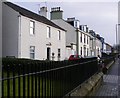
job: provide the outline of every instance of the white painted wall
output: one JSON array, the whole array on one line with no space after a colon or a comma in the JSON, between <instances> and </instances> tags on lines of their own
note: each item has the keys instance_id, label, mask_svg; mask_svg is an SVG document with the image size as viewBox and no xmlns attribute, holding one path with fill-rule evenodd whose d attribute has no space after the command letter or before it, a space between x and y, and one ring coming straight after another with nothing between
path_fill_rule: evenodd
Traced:
<instances>
[{"instance_id":1,"label":"white painted wall","mask_svg":"<svg viewBox=\"0 0 120 98\"><path fill-rule=\"evenodd\" d=\"M94 38L91 34L90 37L91 39L89 43L90 51L90 56L95 56L95 50L94 52L95 47L94 43L95 44Z\"/></svg>"},{"instance_id":2,"label":"white painted wall","mask_svg":"<svg viewBox=\"0 0 120 98\"><path fill-rule=\"evenodd\" d=\"M66 35L66 45L70 45L70 43L76 43L76 33L75 28L64 20L63 19L59 19L55 20L55 19L51 21L55 23L55 24L59 24L58 25L66 30L67 30Z\"/></svg>"},{"instance_id":3,"label":"white painted wall","mask_svg":"<svg viewBox=\"0 0 120 98\"><path fill-rule=\"evenodd\" d=\"M104 47L103 52L107 53L106 52L106 44L104 42Z\"/></svg>"},{"instance_id":4,"label":"white painted wall","mask_svg":"<svg viewBox=\"0 0 120 98\"><path fill-rule=\"evenodd\" d=\"M90 47L89 42L90 44L90 39L89 37L88 44L87 43L87 36L91 37L90 36L90 34L83 31L79 31L78 29L78 40L77 39L77 33L75 28L62 19L58 19L56 20L52 20L53 22L59 25L63 28L67 30L66 35L66 45L70 45L70 43L74 43L77 44L77 40L78 42L78 55L81 55L81 46L83 51L82 50L82 54L83 58L86 53L87 56L87 47L88 49L88 56L92 56L90 54ZM69 48L65 48L67 49L66 52L66 58L67 58L71 55L73 50L71 50L71 53ZM84 43L84 33L86 38L86 43ZM82 32L82 42L81 44L80 38ZM86 48L86 52L84 55L84 45ZM77 49L77 46L76 47Z\"/></svg>"},{"instance_id":5,"label":"white painted wall","mask_svg":"<svg viewBox=\"0 0 120 98\"><path fill-rule=\"evenodd\" d=\"M90 51L92 51L92 53L90 52L90 56L96 56L97 58L98 54L101 56L102 42L98 39L96 37L93 37L92 35L89 36L91 37L90 44L89 43ZM98 49L99 49L99 53L98 53ZM92 55L91 55L92 54Z\"/></svg>"},{"instance_id":6,"label":"white painted wall","mask_svg":"<svg viewBox=\"0 0 120 98\"><path fill-rule=\"evenodd\" d=\"M18 17L19 13L15 11L14 10L3 3L2 8L2 22L3 20L2 25L3 34L2 36L3 40L2 44L3 50L2 49L3 57L9 56L13 56L18 57L18 29L19 19Z\"/></svg>"},{"instance_id":7,"label":"white painted wall","mask_svg":"<svg viewBox=\"0 0 120 98\"><path fill-rule=\"evenodd\" d=\"M71 48L66 47L66 58L64 59L68 60L70 56L71 54L72 56L72 53Z\"/></svg>"},{"instance_id":8,"label":"white painted wall","mask_svg":"<svg viewBox=\"0 0 120 98\"><path fill-rule=\"evenodd\" d=\"M41 60L45 59L43 60L47 59L47 47L50 47L51 49L51 55L52 57L52 52L56 53L55 54L55 60L59 60L57 58L58 52L58 48L62 49L61 50L61 60L64 60L65 58L65 45L66 41L65 36L65 31L63 31L59 29L55 28L51 26L49 26L51 29L51 38L47 38L47 27L48 25L38 22L34 20L33 21L35 21L35 35L30 35L29 32L29 24L30 20L33 20L32 19L22 16L21 17L21 58L29 58L30 56L30 46L35 46L35 59L39 59ZM57 31L60 30L61 34L61 40L58 40L58 35ZM51 46L46 46L48 45L45 45L49 43L51 43Z\"/></svg>"},{"instance_id":9,"label":"white painted wall","mask_svg":"<svg viewBox=\"0 0 120 98\"><path fill-rule=\"evenodd\" d=\"M4 4L3 5L3 40L3 57L10 56L14 56L20 58L30 58L30 46L35 46L35 59L44 60L47 58L47 47L50 47L51 49L51 55L52 57L52 52L56 53L55 54L55 60L58 60L57 55L58 57L58 48L62 49L61 50L61 60L64 60L65 58L65 52L66 45L65 47L66 40L65 35L65 31L58 29L54 27L50 26L48 27L51 27L51 38L49 39L47 39L47 27L48 25L42 23L34 20L32 21L35 21L35 34L36 35L32 36L29 34L30 26L30 20L33 20L31 19L21 15L19 15L19 13L15 11L11 8ZM61 40L58 40L58 35L57 31L60 30L61 34ZM47 46L46 43L47 45L50 41L51 45L52 46Z\"/></svg>"},{"instance_id":10,"label":"white painted wall","mask_svg":"<svg viewBox=\"0 0 120 98\"><path fill-rule=\"evenodd\" d=\"M83 58L85 54L87 57L87 48L88 50L88 56L92 56L90 54L90 34L83 31L80 31L78 35L79 37L79 46L78 44L79 48L79 55L81 55L81 46L82 48L82 56ZM84 47L86 47L86 52L84 54ZM80 39L81 36L81 32L82 34L82 43L81 41L81 37ZM88 40L88 45L87 42L87 37L89 37ZM85 36L85 44L84 41L84 34Z\"/></svg>"},{"instance_id":11,"label":"white painted wall","mask_svg":"<svg viewBox=\"0 0 120 98\"><path fill-rule=\"evenodd\" d=\"M76 55L76 45L72 45L73 48L71 50L71 47L66 47L66 55L65 59L68 60L71 54L72 55Z\"/></svg>"},{"instance_id":12,"label":"white painted wall","mask_svg":"<svg viewBox=\"0 0 120 98\"><path fill-rule=\"evenodd\" d=\"M59 19L55 20L55 19L51 21L53 22L66 30L67 30L66 35L66 46L70 46L72 42L74 44L73 47L73 49L67 48L66 49L66 57L64 58L68 59L70 56L71 55L76 54L76 49L77 37L77 33L75 28L64 20L63 19Z\"/></svg>"},{"instance_id":13,"label":"white painted wall","mask_svg":"<svg viewBox=\"0 0 120 98\"><path fill-rule=\"evenodd\" d=\"M99 39L95 38L95 45L94 43L95 49L95 56L97 57L99 54L101 57L101 51L100 51L102 48L102 43ZM99 48L99 52L98 54L98 50Z\"/></svg>"}]
</instances>

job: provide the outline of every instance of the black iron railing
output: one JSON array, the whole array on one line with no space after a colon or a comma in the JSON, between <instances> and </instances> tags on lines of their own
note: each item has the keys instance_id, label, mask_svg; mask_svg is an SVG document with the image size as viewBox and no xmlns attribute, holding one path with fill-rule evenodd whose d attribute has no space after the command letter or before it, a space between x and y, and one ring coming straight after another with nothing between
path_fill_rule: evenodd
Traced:
<instances>
[{"instance_id":1,"label":"black iron railing","mask_svg":"<svg viewBox=\"0 0 120 98\"><path fill-rule=\"evenodd\" d=\"M53 96L58 96L62 97L75 88L87 79L98 71L97 58L95 57L91 58L86 58L74 61L37 61L29 60L13 59L9 60L3 59L2 74L2 97L7 97L9 98L11 96L14 98L17 96L20 98L21 97L36 97L40 98L46 96L52 97Z\"/></svg>"}]
</instances>

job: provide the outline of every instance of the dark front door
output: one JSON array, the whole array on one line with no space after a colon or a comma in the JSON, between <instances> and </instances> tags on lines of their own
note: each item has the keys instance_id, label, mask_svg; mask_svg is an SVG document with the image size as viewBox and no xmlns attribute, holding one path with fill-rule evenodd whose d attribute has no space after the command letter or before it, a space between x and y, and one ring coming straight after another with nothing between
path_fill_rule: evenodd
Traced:
<instances>
[{"instance_id":1,"label":"dark front door","mask_svg":"<svg viewBox=\"0 0 120 98\"><path fill-rule=\"evenodd\" d=\"M50 48L48 46L47 51L47 60L50 60Z\"/></svg>"}]
</instances>

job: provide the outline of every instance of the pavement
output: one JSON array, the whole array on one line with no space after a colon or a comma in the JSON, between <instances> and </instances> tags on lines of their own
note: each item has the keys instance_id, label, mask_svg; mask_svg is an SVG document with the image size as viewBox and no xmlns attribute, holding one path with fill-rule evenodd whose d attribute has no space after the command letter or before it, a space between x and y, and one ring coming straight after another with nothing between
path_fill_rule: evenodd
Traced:
<instances>
[{"instance_id":1,"label":"pavement","mask_svg":"<svg viewBox=\"0 0 120 98\"><path fill-rule=\"evenodd\" d=\"M117 96L120 96L120 59L116 59L115 63L109 68L107 73L103 75L103 82L99 89L97 90L95 96L115 96L115 98L117 97L120 98Z\"/></svg>"}]
</instances>

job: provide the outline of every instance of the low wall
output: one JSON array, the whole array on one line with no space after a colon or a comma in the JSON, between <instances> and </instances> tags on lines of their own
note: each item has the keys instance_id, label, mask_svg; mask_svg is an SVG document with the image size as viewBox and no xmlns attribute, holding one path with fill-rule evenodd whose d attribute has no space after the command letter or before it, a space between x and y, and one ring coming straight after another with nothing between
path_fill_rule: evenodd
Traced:
<instances>
[{"instance_id":1,"label":"low wall","mask_svg":"<svg viewBox=\"0 0 120 98\"><path fill-rule=\"evenodd\" d=\"M103 79L103 74L104 73L100 72L95 74L87 80L74 90L72 90L74 91L67 95L68 96L90 96L94 95L94 94L96 90L97 89L101 86Z\"/></svg>"},{"instance_id":2,"label":"low wall","mask_svg":"<svg viewBox=\"0 0 120 98\"><path fill-rule=\"evenodd\" d=\"M76 88L66 95L67 96L94 96L94 94L95 94L97 89L102 85L103 81L103 74L104 76L103 72L99 72L95 74L83 83ZM114 62L113 60L111 63L110 63L106 66L107 70L111 67Z\"/></svg>"}]
</instances>

